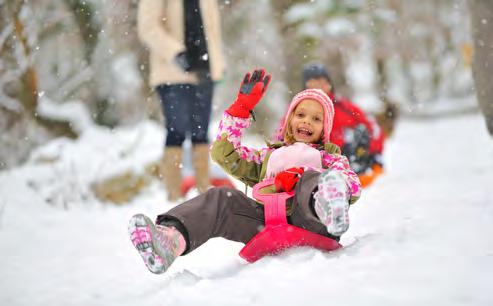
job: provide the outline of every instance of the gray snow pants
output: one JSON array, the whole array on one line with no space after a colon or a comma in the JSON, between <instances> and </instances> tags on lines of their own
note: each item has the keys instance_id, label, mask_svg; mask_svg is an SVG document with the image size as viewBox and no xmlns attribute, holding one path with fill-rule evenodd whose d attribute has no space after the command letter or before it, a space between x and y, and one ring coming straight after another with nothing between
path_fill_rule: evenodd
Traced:
<instances>
[{"instance_id":1,"label":"gray snow pants","mask_svg":"<svg viewBox=\"0 0 493 306\"><path fill-rule=\"evenodd\" d=\"M171 209L167 212L158 216L156 223L162 225L175 226L184 236L187 243L186 254L204 244L209 238L220 237L239 242L248 243L264 226L264 215L263 206L254 201L239 190L227 187L216 187ZM297 183L292 204L294 208L292 213L288 218L288 223L327 237L334 239L338 241L339 237L332 236L327 231L325 225L320 222L313 208L313 194L318 188L318 181L319 173L314 171L306 171Z\"/></svg>"}]
</instances>

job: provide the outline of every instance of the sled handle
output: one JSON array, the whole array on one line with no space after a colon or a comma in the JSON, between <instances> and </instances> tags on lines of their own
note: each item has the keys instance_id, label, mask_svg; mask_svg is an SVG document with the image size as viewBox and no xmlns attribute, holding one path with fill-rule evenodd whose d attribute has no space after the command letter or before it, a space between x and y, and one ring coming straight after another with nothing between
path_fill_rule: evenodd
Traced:
<instances>
[{"instance_id":1,"label":"sled handle","mask_svg":"<svg viewBox=\"0 0 493 306\"><path fill-rule=\"evenodd\" d=\"M252 194L254 198L264 204L265 224L268 225L272 225L287 224L286 211L286 203L287 199L291 198L295 194L294 190L287 192L264 194L260 193L261 189L274 184L274 178L269 178L253 186Z\"/></svg>"}]
</instances>

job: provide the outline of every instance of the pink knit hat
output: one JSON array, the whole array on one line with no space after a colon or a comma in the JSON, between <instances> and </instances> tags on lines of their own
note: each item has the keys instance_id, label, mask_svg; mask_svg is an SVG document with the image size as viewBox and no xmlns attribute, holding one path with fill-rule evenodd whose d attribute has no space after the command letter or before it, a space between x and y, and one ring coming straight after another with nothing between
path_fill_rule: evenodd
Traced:
<instances>
[{"instance_id":1,"label":"pink knit hat","mask_svg":"<svg viewBox=\"0 0 493 306\"><path fill-rule=\"evenodd\" d=\"M280 141L284 141L284 137L287 127L289 117L299 103L305 99L309 99L317 101L322 105L324 113L323 128L323 136L322 140L324 144L330 141L330 133L332 129L334 114L334 109L332 101L326 93L319 89L307 89L295 95L290 104L288 110L286 114L281 122L276 139Z\"/></svg>"}]
</instances>

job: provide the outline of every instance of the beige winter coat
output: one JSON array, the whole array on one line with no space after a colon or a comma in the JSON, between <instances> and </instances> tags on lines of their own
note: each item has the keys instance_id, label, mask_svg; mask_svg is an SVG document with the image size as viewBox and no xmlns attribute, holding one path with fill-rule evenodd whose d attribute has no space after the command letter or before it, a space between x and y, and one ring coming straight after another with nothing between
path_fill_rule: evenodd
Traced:
<instances>
[{"instance_id":1,"label":"beige winter coat","mask_svg":"<svg viewBox=\"0 0 493 306\"><path fill-rule=\"evenodd\" d=\"M196 83L197 79L194 73L184 72L174 61L175 56L180 52L185 51L184 36L185 25L184 21L183 4L183 0L141 0L138 9L138 34L142 42L148 47L150 55L150 85L155 86L162 84L187 83ZM217 0L201 0L199 1L208 51L211 77L215 81L219 80L223 77L224 69L224 61L222 52L221 31L220 26L219 11Z\"/></svg>"}]
</instances>

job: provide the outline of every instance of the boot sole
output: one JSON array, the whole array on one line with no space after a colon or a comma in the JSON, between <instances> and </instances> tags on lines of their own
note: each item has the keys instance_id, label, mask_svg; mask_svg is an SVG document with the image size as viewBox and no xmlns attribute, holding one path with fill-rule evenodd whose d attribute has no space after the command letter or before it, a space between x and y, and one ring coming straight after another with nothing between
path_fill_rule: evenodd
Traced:
<instances>
[{"instance_id":1,"label":"boot sole","mask_svg":"<svg viewBox=\"0 0 493 306\"><path fill-rule=\"evenodd\" d=\"M338 205L334 205L328 200L330 196L327 194L331 191L325 190L321 190L319 186L319 191L318 200L322 206L326 207L325 210L330 212L327 217L331 219L336 219L344 218L344 209ZM333 228L328 227L327 229L329 233L336 236L340 236L348 230L349 224L345 221L343 226L341 223L340 220L336 226L332 225ZM330 185L329 183L332 179L330 178L330 174L328 171L320 174L318 185L322 185L326 186ZM345 184L344 182L336 182L338 183ZM347 200L342 198L342 202ZM349 199L347 201L349 204Z\"/></svg>"},{"instance_id":2,"label":"boot sole","mask_svg":"<svg viewBox=\"0 0 493 306\"><path fill-rule=\"evenodd\" d=\"M142 214L134 215L130 220L128 228L128 232L132 243L139 253L150 272L157 274L161 274L165 272L167 268L165 264L165 257L162 251L156 243L156 238L157 232L153 223L148 217ZM148 228L151 235L151 243L143 243L139 244L132 240L131 238L133 234L139 227L144 228Z\"/></svg>"}]
</instances>

